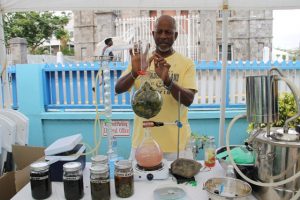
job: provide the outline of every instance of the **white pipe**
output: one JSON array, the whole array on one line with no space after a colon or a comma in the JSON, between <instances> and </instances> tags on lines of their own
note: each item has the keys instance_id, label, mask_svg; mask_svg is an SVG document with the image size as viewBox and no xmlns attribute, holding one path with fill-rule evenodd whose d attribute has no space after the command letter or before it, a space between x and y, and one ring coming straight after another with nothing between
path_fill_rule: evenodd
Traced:
<instances>
[{"instance_id":1,"label":"white pipe","mask_svg":"<svg viewBox=\"0 0 300 200\"><path fill-rule=\"evenodd\" d=\"M191 17L190 17L187 19L188 23L188 35L187 33L188 37L188 57L192 59L192 49L191 40L194 38L191 38L192 34L191 35L192 30L191 32L192 28L191 25L192 25L191 21ZM184 21L186 21L185 19Z\"/></svg>"},{"instance_id":2,"label":"white pipe","mask_svg":"<svg viewBox=\"0 0 300 200\"><path fill-rule=\"evenodd\" d=\"M283 185L294 180L299 177L300 177L300 171L298 172L294 175L293 176L281 181L277 182L269 183L265 183L254 181L243 174L237 166L234 161L230 150L229 144L230 132L233 125L238 119L247 117L246 116L246 114L242 114L235 117L234 118L229 124L226 135L226 147L227 151L230 161L234 168L241 177L248 182L253 184L256 185L264 187L276 187L282 185ZM296 198L294 197L299 197L300 195L300 194L298 194L300 190L299 190L296 195L291 199L296 200Z\"/></svg>"},{"instance_id":3,"label":"white pipe","mask_svg":"<svg viewBox=\"0 0 300 200\"><path fill-rule=\"evenodd\" d=\"M4 13L0 11L0 64L2 68L0 75L0 77L2 80L2 101L0 98L1 104L3 101L3 108L8 108L11 106L11 102L12 102L9 90L9 85L6 74L7 60L6 50L4 33L3 16Z\"/></svg>"},{"instance_id":4,"label":"white pipe","mask_svg":"<svg viewBox=\"0 0 300 200\"><path fill-rule=\"evenodd\" d=\"M293 196L291 200L299 200L300 194L300 190L296 192L298 193L295 194L295 196Z\"/></svg>"},{"instance_id":5,"label":"white pipe","mask_svg":"<svg viewBox=\"0 0 300 200\"><path fill-rule=\"evenodd\" d=\"M6 63L6 53L5 40L4 33L3 18L3 14L0 10L0 63L2 67L2 70L5 65Z\"/></svg>"},{"instance_id":6,"label":"white pipe","mask_svg":"<svg viewBox=\"0 0 300 200\"><path fill-rule=\"evenodd\" d=\"M225 120L226 100L226 88L227 90L226 80L227 55L228 43L228 2L229 1L225 0L223 2L223 9L222 18L223 16L222 25L222 61L221 80L222 88L221 93L220 112L220 116L219 135L219 146L223 146L224 144L224 140Z\"/></svg>"}]
</instances>

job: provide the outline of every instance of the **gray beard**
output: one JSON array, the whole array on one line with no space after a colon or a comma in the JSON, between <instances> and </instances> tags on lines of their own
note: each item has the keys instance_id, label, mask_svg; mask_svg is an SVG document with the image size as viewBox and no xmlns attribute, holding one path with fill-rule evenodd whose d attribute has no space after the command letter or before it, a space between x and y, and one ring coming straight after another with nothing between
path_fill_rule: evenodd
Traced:
<instances>
[{"instance_id":1,"label":"gray beard","mask_svg":"<svg viewBox=\"0 0 300 200\"><path fill-rule=\"evenodd\" d=\"M162 52L165 52L170 51L171 47L166 49L162 49L158 46L157 45L158 50Z\"/></svg>"}]
</instances>

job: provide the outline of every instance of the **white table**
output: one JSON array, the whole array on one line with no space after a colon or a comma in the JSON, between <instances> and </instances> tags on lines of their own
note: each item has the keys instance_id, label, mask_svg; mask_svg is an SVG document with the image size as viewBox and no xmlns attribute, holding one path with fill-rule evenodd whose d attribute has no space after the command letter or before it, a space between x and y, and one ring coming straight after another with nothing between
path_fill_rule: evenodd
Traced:
<instances>
[{"instance_id":1,"label":"white table","mask_svg":"<svg viewBox=\"0 0 300 200\"><path fill-rule=\"evenodd\" d=\"M193 186L190 184L177 184L175 179L171 176L165 180L141 181L134 181L134 195L125 199L143 200L154 200L153 191L157 188L166 185L171 185L178 186L184 189L187 195L186 200L208 200L207 192L202 189L204 184L207 179L214 177L223 177L225 173L221 167L218 162L215 167L210 171L203 170L198 173L195 177L197 182L197 186ZM47 199L56 200L64 200L63 182L52 182L52 195ZM84 191L85 193L82 199L87 200L91 200L89 177L89 169L90 163L87 163L84 172ZM29 183L13 197L12 200L29 200L33 199L31 195L30 183ZM125 198L118 198L115 193L114 181L111 179L111 200L119 199L123 199ZM255 200L254 196L246 197L245 200Z\"/></svg>"}]
</instances>

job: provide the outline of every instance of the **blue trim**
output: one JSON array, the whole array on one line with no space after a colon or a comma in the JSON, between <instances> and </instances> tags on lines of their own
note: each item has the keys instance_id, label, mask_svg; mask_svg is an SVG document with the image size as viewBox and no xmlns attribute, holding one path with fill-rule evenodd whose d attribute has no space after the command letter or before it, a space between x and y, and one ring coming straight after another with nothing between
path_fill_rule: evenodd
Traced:
<instances>
[{"instance_id":1,"label":"blue trim","mask_svg":"<svg viewBox=\"0 0 300 200\"><path fill-rule=\"evenodd\" d=\"M70 73L72 72L66 71L65 73L65 77L66 93L66 102L67 104L71 104L71 93L70 78Z\"/></svg>"},{"instance_id":2,"label":"blue trim","mask_svg":"<svg viewBox=\"0 0 300 200\"><path fill-rule=\"evenodd\" d=\"M88 107L94 108L92 85L92 72L94 72L95 76L100 68L100 62L93 62L91 63L67 64L63 65L45 64L40 65L43 71L42 76L42 80L45 109L63 109L68 108L85 109L89 105ZM245 104L231 104L230 99L230 89L229 84L231 71L244 70L267 70L274 66L284 71L289 70L300 70L300 61L292 62L293 61L280 63L276 62L273 63L269 62L265 63L256 61L251 62L249 61L233 61L228 63L226 74L227 79L226 98L226 108L245 108ZM112 107L116 107L119 109L127 109L131 107L131 92L126 92L117 96L115 95L114 90L116 80L119 78L123 70L127 69L128 62L125 63L121 62L109 62L110 72L111 95ZM19 107L17 94L18 92L16 74L16 66L9 66L7 71L10 78L10 80L12 91L13 108L16 109ZM195 66L196 70L222 70L222 63L218 61L201 62L195 61ZM96 101L98 105L103 105L104 89L104 85L103 83L100 89L99 84L95 83L97 94ZM217 109L221 106L218 104L193 104L189 109ZM55 73L58 73L58 81L59 97L56 96L57 91L56 90ZM87 72L87 100L85 95L86 91L85 90L84 73ZM64 97L62 73L65 72L65 83L66 95ZM80 84L80 91L78 91L78 84ZM25 67L32 65L21 65ZM73 91L73 98L71 95L71 91ZM79 99L79 93L80 92L81 99ZM59 100L59 104L57 106L57 100ZM72 72L72 81L70 76ZM76 76L78 71L79 77Z\"/></svg>"},{"instance_id":3,"label":"blue trim","mask_svg":"<svg viewBox=\"0 0 300 200\"><path fill-rule=\"evenodd\" d=\"M80 78L80 88L81 100L81 104L85 104L86 103L85 100L85 89L84 84L85 86L84 79L84 71L79 71L80 75L79 74Z\"/></svg>"},{"instance_id":4,"label":"blue trim","mask_svg":"<svg viewBox=\"0 0 300 200\"><path fill-rule=\"evenodd\" d=\"M62 73L63 73L62 71L58 71L58 81L59 85L58 83L59 95L59 100L60 104L64 104L64 99L63 84L63 78Z\"/></svg>"},{"instance_id":5,"label":"blue trim","mask_svg":"<svg viewBox=\"0 0 300 200\"><path fill-rule=\"evenodd\" d=\"M93 95L92 86L93 88L92 83L92 71L87 71L87 82L88 98L88 102L89 104L93 104Z\"/></svg>"},{"instance_id":6,"label":"blue trim","mask_svg":"<svg viewBox=\"0 0 300 200\"><path fill-rule=\"evenodd\" d=\"M52 98L51 97L51 102L49 103L53 104L55 103L56 105L56 98L57 100L56 95L56 90L55 83L56 85L55 80L55 72L49 72L50 80L50 86L51 86L50 90L50 94Z\"/></svg>"},{"instance_id":7,"label":"blue trim","mask_svg":"<svg viewBox=\"0 0 300 200\"><path fill-rule=\"evenodd\" d=\"M73 93L73 98L74 104L78 104L78 93L77 78L77 71L72 71L72 77Z\"/></svg>"},{"instance_id":8,"label":"blue trim","mask_svg":"<svg viewBox=\"0 0 300 200\"><path fill-rule=\"evenodd\" d=\"M44 68L42 73L43 75L43 80L46 80L44 81L43 82L43 88L44 94L44 98L45 110L46 108L50 103L51 101L50 84L50 77L49 79L50 73L45 71L45 68Z\"/></svg>"}]
</instances>

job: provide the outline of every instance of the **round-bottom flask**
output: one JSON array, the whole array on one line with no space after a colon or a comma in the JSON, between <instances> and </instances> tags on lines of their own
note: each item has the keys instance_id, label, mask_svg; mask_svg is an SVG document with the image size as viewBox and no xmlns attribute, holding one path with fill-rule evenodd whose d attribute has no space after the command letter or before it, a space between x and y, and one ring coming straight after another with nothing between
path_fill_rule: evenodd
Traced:
<instances>
[{"instance_id":1,"label":"round-bottom flask","mask_svg":"<svg viewBox=\"0 0 300 200\"><path fill-rule=\"evenodd\" d=\"M95 165L91 166L90 171L90 180L91 194L92 200L110 200L110 186L109 173L107 164L97 164L99 165Z\"/></svg>"},{"instance_id":2,"label":"round-bottom flask","mask_svg":"<svg viewBox=\"0 0 300 200\"><path fill-rule=\"evenodd\" d=\"M160 165L163 157L163 154L157 142L152 138L151 133L149 128L145 128L145 132L144 137L141 143L136 150L135 157L136 160L138 165L141 167L150 169Z\"/></svg>"}]
</instances>

